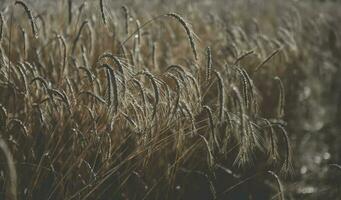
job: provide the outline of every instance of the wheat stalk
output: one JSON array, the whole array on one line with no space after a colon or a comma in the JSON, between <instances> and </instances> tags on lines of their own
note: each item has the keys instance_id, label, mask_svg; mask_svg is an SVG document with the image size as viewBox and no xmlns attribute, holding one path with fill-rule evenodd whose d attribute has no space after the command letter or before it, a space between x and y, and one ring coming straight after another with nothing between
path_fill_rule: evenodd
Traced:
<instances>
[{"instance_id":1,"label":"wheat stalk","mask_svg":"<svg viewBox=\"0 0 341 200\"><path fill-rule=\"evenodd\" d=\"M63 36L61 35L57 35L57 37L61 43L63 47L63 61L61 70L60 75L62 76L64 74L66 65L67 57L67 49L65 40Z\"/></svg>"},{"instance_id":2,"label":"wheat stalk","mask_svg":"<svg viewBox=\"0 0 341 200\"><path fill-rule=\"evenodd\" d=\"M203 105L203 110L208 114L209 122L210 136L210 141L209 139L212 148L214 149L214 145L218 148L216 149L220 149L220 146L217 138L215 132L215 127L213 117L212 111L210 107L206 105L204 107Z\"/></svg>"},{"instance_id":3,"label":"wheat stalk","mask_svg":"<svg viewBox=\"0 0 341 200\"><path fill-rule=\"evenodd\" d=\"M290 140L287 132L283 126L279 124L276 124L276 127L279 128L279 129L282 134L285 144L285 156L283 169L285 173L290 172L291 168L291 159L292 161L291 149Z\"/></svg>"},{"instance_id":4,"label":"wheat stalk","mask_svg":"<svg viewBox=\"0 0 341 200\"><path fill-rule=\"evenodd\" d=\"M103 98L98 95L93 93L94 92L88 91L82 91L78 94L81 95L85 95L93 97L95 99L100 102L104 104L106 104L106 102Z\"/></svg>"},{"instance_id":5,"label":"wheat stalk","mask_svg":"<svg viewBox=\"0 0 341 200\"><path fill-rule=\"evenodd\" d=\"M33 16L31 11L26 4L26 3L20 0L16 0L18 1L15 1L15 5L19 5L23 7L29 19L31 24L32 32L35 38L38 38L38 34L36 29L36 25L35 18Z\"/></svg>"},{"instance_id":6,"label":"wheat stalk","mask_svg":"<svg viewBox=\"0 0 341 200\"><path fill-rule=\"evenodd\" d=\"M253 54L255 52L252 50L250 51L249 51L245 53L240 56L235 60L234 65L237 65L239 62L240 61L246 57Z\"/></svg>"},{"instance_id":7,"label":"wheat stalk","mask_svg":"<svg viewBox=\"0 0 341 200\"><path fill-rule=\"evenodd\" d=\"M176 85L176 95L174 103L173 110L171 113L170 120L172 120L176 113L179 107L180 98L181 94L181 88L180 83L177 77L170 73L168 73L167 76L172 78L175 81Z\"/></svg>"},{"instance_id":8,"label":"wheat stalk","mask_svg":"<svg viewBox=\"0 0 341 200\"><path fill-rule=\"evenodd\" d=\"M273 126L270 122L269 120L265 119L264 120L270 131L269 130L270 140L270 149L269 153L270 157L269 155L271 161L275 161L277 158L278 157L276 149L277 145L276 144L275 136Z\"/></svg>"},{"instance_id":9,"label":"wheat stalk","mask_svg":"<svg viewBox=\"0 0 341 200\"><path fill-rule=\"evenodd\" d=\"M20 62L17 66L16 64L16 69L18 70L19 74L20 75L22 80L23 80L24 86L24 90L27 96L28 92L28 87L27 76L24 71L25 71L25 70L21 63Z\"/></svg>"},{"instance_id":10,"label":"wheat stalk","mask_svg":"<svg viewBox=\"0 0 341 200\"><path fill-rule=\"evenodd\" d=\"M99 61L105 58L109 58L112 59L118 68L119 71L122 78L122 95L123 99L125 98L126 90L126 79L125 77L124 68L120 60L115 56L109 52L106 52L104 53L98 58L96 63L101 62Z\"/></svg>"},{"instance_id":11,"label":"wheat stalk","mask_svg":"<svg viewBox=\"0 0 341 200\"><path fill-rule=\"evenodd\" d=\"M132 80L134 84L135 83L137 85L140 91L142 102L145 115L146 113L146 106L147 106L146 102L146 98L143 86L142 85L137 79L133 78Z\"/></svg>"},{"instance_id":12,"label":"wheat stalk","mask_svg":"<svg viewBox=\"0 0 341 200\"><path fill-rule=\"evenodd\" d=\"M256 72L266 63L277 54L280 52L280 49L278 49L274 51L263 61L255 68L254 72Z\"/></svg>"},{"instance_id":13,"label":"wheat stalk","mask_svg":"<svg viewBox=\"0 0 341 200\"><path fill-rule=\"evenodd\" d=\"M0 29L0 44L2 41L3 36L4 24L4 19L1 11L0 14L0 24L1 22Z\"/></svg>"},{"instance_id":14,"label":"wheat stalk","mask_svg":"<svg viewBox=\"0 0 341 200\"><path fill-rule=\"evenodd\" d=\"M224 115L224 110L225 98L224 85L223 80L220 73L218 71L214 70L214 73L215 75L218 80L219 97L219 118L222 123Z\"/></svg>"},{"instance_id":15,"label":"wheat stalk","mask_svg":"<svg viewBox=\"0 0 341 200\"><path fill-rule=\"evenodd\" d=\"M9 190L6 191L6 198L8 198L10 200L16 200L18 199L17 194L17 177L16 168L12 154L8 146L2 137L0 137L0 148L4 154L7 161L9 176Z\"/></svg>"},{"instance_id":16,"label":"wheat stalk","mask_svg":"<svg viewBox=\"0 0 341 200\"><path fill-rule=\"evenodd\" d=\"M106 26L107 22L106 17L104 11L104 7L103 0L99 0L101 15L104 25L105 24Z\"/></svg>"},{"instance_id":17,"label":"wheat stalk","mask_svg":"<svg viewBox=\"0 0 341 200\"><path fill-rule=\"evenodd\" d=\"M193 34L187 23L185 21L181 16L175 13L169 13L165 15L168 16L175 18L184 28L188 37L192 50L195 60L199 59L198 58L195 44Z\"/></svg>"},{"instance_id":18,"label":"wheat stalk","mask_svg":"<svg viewBox=\"0 0 341 200\"><path fill-rule=\"evenodd\" d=\"M68 21L70 25L72 21L72 0L68 0Z\"/></svg>"},{"instance_id":19,"label":"wheat stalk","mask_svg":"<svg viewBox=\"0 0 341 200\"><path fill-rule=\"evenodd\" d=\"M124 12L125 22L125 30L126 34L129 34L129 11L127 7L128 6L122 6L123 14Z\"/></svg>"},{"instance_id":20,"label":"wheat stalk","mask_svg":"<svg viewBox=\"0 0 341 200\"><path fill-rule=\"evenodd\" d=\"M155 80L155 79L154 75L147 71L142 71L144 72L140 72L139 74L143 74L144 75L149 79L152 84L154 91L154 95L155 99L153 111L152 115L152 119L154 119L157 111L157 109L159 102L160 98L160 94L159 89Z\"/></svg>"},{"instance_id":21,"label":"wheat stalk","mask_svg":"<svg viewBox=\"0 0 341 200\"><path fill-rule=\"evenodd\" d=\"M200 89L198 82L193 76L192 74L186 73L186 77L190 80L191 80L191 81L194 86L195 91L197 98L197 99L200 104L201 100L201 95L200 91L199 87Z\"/></svg>"},{"instance_id":22,"label":"wheat stalk","mask_svg":"<svg viewBox=\"0 0 341 200\"><path fill-rule=\"evenodd\" d=\"M196 129L194 116L190 109L188 104L183 101L181 101L181 104L184 109L188 115L191 121L192 131L192 135L196 135L197 133Z\"/></svg>"},{"instance_id":23,"label":"wheat stalk","mask_svg":"<svg viewBox=\"0 0 341 200\"><path fill-rule=\"evenodd\" d=\"M284 116L284 111L285 97L284 86L280 78L276 76L274 79L278 84L279 88L279 99L277 109L277 117L279 118L283 118Z\"/></svg>"},{"instance_id":24,"label":"wheat stalk","mask_svg":"<svg viewBox=\"0 0 341 200\"><path fill-rule=\"evenodd\" d=\"M249 97L248 94L249 94L248 89L248 79L246 75L242 69L236 66L234 67L241 77L242 88L243 92L242 92L243 94L243 98L247 109L248 108L250 107Z\"/></svg>"},{"instance_id":25,"label":"wheat stalk","mask_svg":"<svg viewBox=\"0 0 341 200\"><path fill-rule=\"evenodd\" d=\"M71 53L72 52L73 55L76 47L76 45L81 35L82 31L84 28L88 23L88 22L86 19L81 25L79 29L76 37L73 43L72 49Z\"/></svg>"},{"instance_id":26,"label":"wheat stalk","mask_svg":"<svg viewBox=\"0 0 341 200\"><path fill-rule=\"evenodd\" d=\"M212 55L210 47L207 47L206 50L207 61L206 72L206 81L209 81L211 79L212 69Z\"/></svg>"},{"instance_id":27,"label":"wheat stalk","mask_svg":"<svg viewBox=\"0 0 341 200\"><path fill-rule=\"evenodd\" d=\"M281 200L285 200L284 195L284 191L283 186L279 178L274 172L269 170L268 173L274 177L276 181L278 188L280 196L279 200L280 199Z\"/></svg>"}]
</instances>

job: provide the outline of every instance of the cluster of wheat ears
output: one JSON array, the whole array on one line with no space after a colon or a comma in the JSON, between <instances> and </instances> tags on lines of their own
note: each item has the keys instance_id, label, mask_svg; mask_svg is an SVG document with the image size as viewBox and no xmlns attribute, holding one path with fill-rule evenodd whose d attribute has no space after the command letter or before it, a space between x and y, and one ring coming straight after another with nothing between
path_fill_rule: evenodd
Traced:
<instances>
[{"instance_id":1,"label":"cluster of wheat ears","mask_svg":"<svg viewBox=\"0 0 341 200\"><path fill-rule=\"evenodd\" d=\"M8 199L98 199L148 199L181 198L181 189L195 187L195 179L186 181L187 174L196 174L205 180L211 199L221 198L244 180L243 173L257 167L257 175L279 186L274 191L280 199L284 199L283 187L277 175L288 174L291 166L291 149L284 119L285 91L284 84L278 76L263 71L274 58L285 58L296 53L295 43L289 30L281 29L277 41L264 36L251 40L240 27L232 27L226 34L230 45L225 51L226 60L222 59L214 45L205 44L206 40L199 40L188 21L177 13L168 13L141 20L126 5L114 16L104 1L95 2L90 13L85 13L86 4L76 5L70 0L61 2L61 8L52 13L39 13L23 1L16 1L0 14L0 136L1 159L5 165L1 165L0 184L2 195ZM265 106L261 91L255 81L270 77L273 103ZM231 184L221 189L216 173L219 169L224 171ZM242 51L246 44L258 47L254 50ZM248 59L252 65L243 66L244 59ZM263 46L269 44L270 52Z\"/></svg>"}]
</instances>

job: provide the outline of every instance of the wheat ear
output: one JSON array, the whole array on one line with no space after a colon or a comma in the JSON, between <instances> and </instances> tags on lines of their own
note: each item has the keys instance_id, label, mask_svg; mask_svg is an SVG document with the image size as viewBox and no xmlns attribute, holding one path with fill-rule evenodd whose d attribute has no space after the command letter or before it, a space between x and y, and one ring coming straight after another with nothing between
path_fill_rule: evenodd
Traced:
<instances>
[{"instance_id":1,"label":"wheat ear","mask_svg":"<svg viewBox=\"0 0 341 200\"><path fill-rule=\"evenodd\" d=\"M206 105L204 106L203 107L204 111L208 114L209 122L209 127L211 131L209 132L211 133L210 136L210 143L212 148L214 148L214 144L213 146L214 143L219 150L220 148L220 147L219 143L215 134L215 127L213 117L212 111L210 107Z\"/></svg>"},{"instance_id":2,"label":"wheat ear","mask_svg":"<svg viewBox=\"0 0 341 200\"><path fill-rule=\"evenodd\" d=\"M280 49L278 49L273 52L263 61L255 68L254 72L256 72L266 63L277 54L280 52Z\"/></svg>"},{"instance_id":3,"label":"wheat ear","mask_svg":"<svg viewBox=\"0 0 341 200\"><path fill-rule=\"evenodd\" d=\"M1 22L0 27L0 43L1 43L3 36L4 23L4 19L2 14L0 11L0 24Z\"/></svg>"},{"instance_id":4,"label":"wheat ear","mask_svg":"<svg viewBox=\"0 0 341 200\"><path fill-rule=\"evenodd\" d=\"M283 186L279 178L276 173L273 173L275 172L269 170L268 173L274 177L276 181L278 188L280 196L279 200L280 199L281 200L285 200L284 195L284 191Z\"/></svg>"},{"instance_id":5,"label":"wheat ear","mask_svg":"<svg viewBox=\"0 0 341 200\"><path fill-rule=\"evenodd\" d=\"M38 38L38 34L36 28L36 23L31 11L26 4L26 3L20 0L16 0L18 1L15 1L15 5L19 5L23 7L29 19L31 24L32 32L35 38Z\"/></svg>"},{"instance_id":6,"label":"wheat ear","mask_svg":"<svg viewBox=\"0 0 341 200\"><path fill-rule=\"evenodd\" d=\"M129 11L127 7L128 6L122 6L122 9L124 13L125 21L125 30L126 34L129 34Z\"/></svg>"},{"instance_id":7,"label":"wheat ear","mask_svg":"<svg viewBox=\"0 0 341 200\"><path fill-rule=\"evenodd\" d=\"M9 175L9 181L10 179L9 185L9 189L6 193L7 198L12 200L16 200L18 199L17 194L17 178L16 167L14 162L13 157L8 146L2 137L0 137L0 148L4 154L7 162Z\"/></svg>"},{"instance_id":8,"label":"wheat ear","mask_svg":"<svg viewBox=\"0 0 341 200\"><path fill-rule=\"evenodd\" d=\"M211 79L212 69L212 55L210 47L207 47L206 50L207 61L206 72L206 78L205 76L206 81L209 81Z\"/></svg>"},{"instance_id":9,"label":"wheat ear","mask_svg":"<svg viewBox=\"0 0 341 200\"><path fill-rule=\"evenodd\" d=\"M73 43L72 52L73 55L76 47L76 45L81 35L83 28L84 30L85 25L89 24L88 23L88 22L86 19L81 25L78 32L76 37Z\"/></svg>"},{"instance_id":10,"label":"wheat ear","mask_svg":"<svg viewBox=\"0 0 341 200\"><path fill-rule=\"evenodd\" d=\"M193 34L186 21L179 15L175 13L169 13L165 15L168 16L175 18L184 28L188 37L190 44L195 60L197 60L198 59L197 52L194 40Z\"/></svg>"},{"instance_id":11,"label":"wheat ear","mask_svg":"<svg viewBox=\"0 0 341 200\"><path fill-rule=\"evenodd\" d=\"M224 110L225 98L224 85L223 80L220 73L218 71L214 70L214 73L217 78L218 82L219 96L219 118L222 123L224 115Z\"/></svg>"},{"instance_id":12,"label":"wheat ear","mask_svg":"<svg viewBox=\"0 0 341 200\"><path fill-rule=\"evenodd\" d=\"M282 118L284 116L284 112L285 96L284 87L283 83L280 78L276 76L274 79L278 84L279 88L279 98L277 110L277 116L278 118Z\"/></svg>"},{"instance_id":13,"label":"wheat ear","mask_svg":"<svg viewBox=\"0 0 341 200\"><path fill-rule=\"evenodd\" d=\"M106 26L107 22L106 17L104 11L104 7L103 0L99 0L101 15L104 25L105 24Z\"/></svg>"}]
</instances>

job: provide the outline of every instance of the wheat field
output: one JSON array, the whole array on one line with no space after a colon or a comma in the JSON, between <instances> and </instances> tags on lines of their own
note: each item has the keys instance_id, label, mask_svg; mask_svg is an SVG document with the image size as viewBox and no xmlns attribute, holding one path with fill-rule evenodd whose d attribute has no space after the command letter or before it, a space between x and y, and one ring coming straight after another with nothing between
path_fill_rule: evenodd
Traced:
<instances>
[{"instance_id":1,"label":"wheat field","mask_svg":"<svg viewBox=\"0 0 341 200\"><path fill-rule=\"evenodd\" d=\"M340 3L336 1L298 0L281 1L277 0L226 0L168 1L156 0L146 1L72 0L50 1L0 1L0 199L16 200L23 199L134 199L241 199L337 199L341 197L340 117L341 113L341 53Z\"/></svg>"}]
</instances>

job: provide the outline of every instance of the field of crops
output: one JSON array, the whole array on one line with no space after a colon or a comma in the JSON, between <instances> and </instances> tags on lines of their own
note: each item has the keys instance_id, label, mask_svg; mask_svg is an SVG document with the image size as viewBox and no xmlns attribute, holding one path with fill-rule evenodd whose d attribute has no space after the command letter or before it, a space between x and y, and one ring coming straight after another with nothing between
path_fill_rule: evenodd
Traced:
<instances>
[{"instance_id":1,"label":"field of crops","mask_svg":"<svg viewBox=\"0 0 341 200\"><path fill-rule=\"evenodd\" d=\"M151 199L230 199L235 200L300 199L341 199L341 88L341 2L309 0L202 0L148 1L72 0L50 1L37 0L17 1L1 0L0 5L0 199L16 200L25 199L102 199L134 200Z\"/></svg>"}]
</instances>

